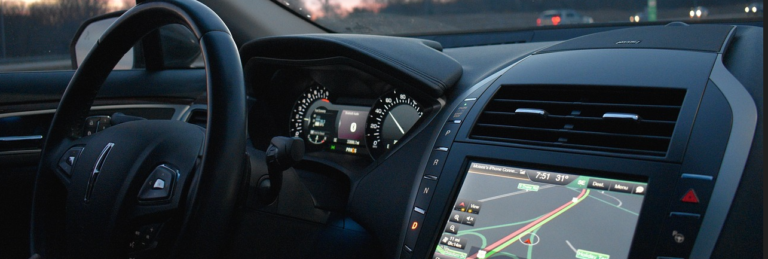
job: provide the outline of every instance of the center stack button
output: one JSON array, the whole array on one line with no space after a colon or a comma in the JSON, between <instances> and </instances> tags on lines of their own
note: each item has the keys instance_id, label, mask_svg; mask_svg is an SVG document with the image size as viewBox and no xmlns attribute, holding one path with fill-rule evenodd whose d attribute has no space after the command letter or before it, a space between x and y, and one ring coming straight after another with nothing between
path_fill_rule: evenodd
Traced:
<instances>
[{"instance_id":1,"label":"center stack button","mask_svg":"<svg viewBox=\"0 0 768 259\"><path fill-rule=\"evenodd\" d=\"M437 183L437 181L428 179L422 179L421 183L418 190L414 206L427 210L433 193Z\"/></svg>"},{"instance_id":2,"label":"center stack button","mask_svg":"<svg viewBox=\"0 0 768 259\"><path fill-rule=\"evenodd\" d=\"M460 125L459 123L455 123L448 121L444 126L439 134L436 142L435 147L444 147L449 148L452 144Z\"/></svg>"},{"instance_id":3,"label":"center stack button","mask_svg":"<svg viewBox=\"0 0 768 259\"><path fill-rule=\"evenodd\" d=\"M436 180L440 175L446 159L447 158L448 150L447 148L438 148L433 150L430 156L428 161L424 172L424 176L428 178L433 178Z\"/></svg>"}]
</instances>

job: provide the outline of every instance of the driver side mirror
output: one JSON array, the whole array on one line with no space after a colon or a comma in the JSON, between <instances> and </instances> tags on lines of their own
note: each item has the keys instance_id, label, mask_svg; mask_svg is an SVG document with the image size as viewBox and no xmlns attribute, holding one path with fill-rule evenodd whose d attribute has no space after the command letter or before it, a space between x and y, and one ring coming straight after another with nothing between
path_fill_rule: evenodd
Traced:
<instances>
[{"instance_id":1,"label":"driver side mirror","mask_svg":"<svg viewBox=\"0 0 768 259\"><path fill-rule=\"evenodd\" d=\"M117 64L114 69L119 70L147 68L152 69L179 68L200 68L204 66L201 53L195 36L188 28L177 24L171 24L162 27L146 35L129 50ZM84 22L78 30L70 45L72 68L77 69L98 40L104 33L125 11L119 11L95 17Z\"/></svg>"}]
</instances>

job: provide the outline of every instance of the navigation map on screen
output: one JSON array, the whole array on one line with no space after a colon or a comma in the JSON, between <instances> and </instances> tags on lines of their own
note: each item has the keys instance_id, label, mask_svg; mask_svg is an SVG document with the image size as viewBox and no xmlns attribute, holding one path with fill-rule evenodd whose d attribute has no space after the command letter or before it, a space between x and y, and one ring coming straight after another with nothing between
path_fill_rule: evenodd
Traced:
<instances>
[{"instance_id":1,"label":"navigation map on screen","mask_svg":"<svg viewBox=\"0 0 768 259\"><path fill-rule=\"evenodd\" d=\"M458 197L440 239L433 258L437 259L494 258L565 258L598 259L627 258L647 187L646 183L537 170L472 162Z\"/></svg>"}]
</instances>

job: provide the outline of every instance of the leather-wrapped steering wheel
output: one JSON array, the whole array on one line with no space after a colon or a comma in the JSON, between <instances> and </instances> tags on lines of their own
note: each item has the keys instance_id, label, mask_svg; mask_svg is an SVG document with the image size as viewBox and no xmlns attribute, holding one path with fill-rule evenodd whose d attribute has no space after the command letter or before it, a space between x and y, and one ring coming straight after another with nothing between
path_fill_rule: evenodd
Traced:
<instances>
[{"instance_id":1,"label":"leather-wrapped steering wheel","mask_svg":"<svg viewBox=\"0 0 768 259\"><path fill-rule=\"evenodd\" d=\"M216 258L226 243L242 186L246 176L245 167L246 120L244 78L237 48L225 24L212 10L197 1L185 0L145 1L127 11L117 19L99 40L74 74L61 99L44 143L35 183L31 233L32 237L31 252L33 256L45 258L128 258L132 257L185 258ZM179 121L161 120L140 120L119 124L89 136L82 136L83 128L91 106L102 84L123 55L146 34L167 24L179 24L188 27L198 40L205 63L207 90L208 119L206 128Z\"/></svg>"}]
</instances>

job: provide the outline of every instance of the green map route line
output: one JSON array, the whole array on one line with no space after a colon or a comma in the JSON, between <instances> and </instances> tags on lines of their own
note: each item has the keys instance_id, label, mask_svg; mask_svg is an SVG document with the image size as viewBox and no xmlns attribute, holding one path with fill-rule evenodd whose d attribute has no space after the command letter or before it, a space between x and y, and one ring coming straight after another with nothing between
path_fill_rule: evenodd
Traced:
<instances>
[{"instance_id":1,"label":"green map route line","mask_svg":"<svg viewBox=\"0 0 768 259\"><path fill-rule=\"evenodd\" d=\"M482 246L480 247L484 247L487 245L487 241L485 236L476 232L480 231L499 228L512 226L519 225L531 222L536 220L540 218L545 215L541 215L532 219L518 222L504 224L473 229L469 230L459 231L457 235L457 236L472 235L478 236L481 240L482 242Z\"/></svg>"},{"instance_id":2,"label":"green map route line","mask_svg":"<svg viewBox=\"0 0 768 259\"><path fill-rule=\"evenodd\" d=\"M533 230L539 228L571 208L589 196L590 189L583 189L579 196L566 203L561 206L529 224L485 248L482 250L488 251L485 257L489 257L517 241L521 237L529 233ZM470 259L477 259L477 253L467 258Z\"/></svg>"},{"instance_id":3,"label":"green map route line","mask_svg":"<svg viewBox=\"0 0 768 259\"><path fill-rule=\"evenodd\" d=\"M518 225L528 223L536 220L542 217L547 214L545 214L528 220L517 222L504 224L485 227L472 229L469 230L459 231L459 236L463 234L463 233L476 232L491 229L493 229L505 227Z\"/></svg>"},{"instance_id":4,"label":"green map route line","mask_svg":"<svg viewBox=\"0 0 768 259\"><path fill-rule=\"evenodd\" d=\"M589 196L594 199L602 202L611 206L627 212L636 216L639 216L639 214L637 213L622 207L620 207L604 200L596 197L594 196ZM576 192L580 192L578 190L570 188L567 188Z\"/></svg>"},{"instance_id":5,"label":"green map route line","mask_svg":"<svg viewBox=\"0 0 768 259\"><path fill-rule=\"evenodd\" d=\"M532 258L532 253L533 245L529 244L528 246L527 257L525 258L530 259ZM539 228L541 227L537 228L532 232L530 233L535 234L542 228Z\"/></svg>"}]
</instances>

